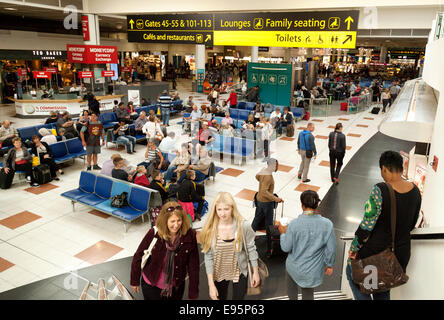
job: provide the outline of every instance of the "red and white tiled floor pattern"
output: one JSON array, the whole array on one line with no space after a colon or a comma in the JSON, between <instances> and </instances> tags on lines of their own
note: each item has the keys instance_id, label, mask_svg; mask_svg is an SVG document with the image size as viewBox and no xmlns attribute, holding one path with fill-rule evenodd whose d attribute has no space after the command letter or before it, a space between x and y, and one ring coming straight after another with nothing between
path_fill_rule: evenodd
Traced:
<instances>
[{"instance_id":1,"label":"red and white tiled floor pattern","mask_svg":"<svg viewBox=\"0 0 444 320\"><path fill-rule=\"evenodd\" d=\"M0 292L56 275L106 261L132 256L149 227L148 223L134 222L125 234L122 221L78 204L74 213L69 201L59 195L78 186L79 172L84 168L82 159L64 168L65 174L60 176L61 180L31 191L26 183L13 184L10 190L0 190ZM292 139L288 139L284 136L271 143L272 156L278 159L282 165L274 175L276 193L286 201L284 215L291 218L297 217L301 212L299 198L301 192L308 189L318 191L322 199L331 185L328 164L328 140L322 138L328 136L336 122L342 122L347 139L348 150L344 159L344 165L375 132L384 115L372 115L366 111L358 114L312 119L321 121L314 121L318 156L312 163L308 177L312 181L308 184L303 184L297 178L300 158L296 150L298 129ZM248 220L252 220L254 213L251 203L252 198L259 187L254 175L266 165L259 160L253 160L241 166L232 164L230 158L222 163L215 161L217 165L223 167L225 171L217 175L215 183L211 181L206 184L206 198L211 206L213 200L219 191L228 191L234 196L241 214ZM16 128L43 122L39 120L13 118L14 110L13 105L0 105L0 119L12 119ZM191 81L178 80L178 90L183 100L189 96L200 97L199 103L207 100L204 94L191 93ZM127 155L125 151L120 151L123 157L134 165L143 159L144 149L143 145L137 145L135 154ZM175 131L179 144L188 140L188 136L181 136L181 127L175 124L181 119L176 118L171 121L170 130ZM116 150L103 148L99 158L99 164L109 158ZM305 128L308 121L299 121L295 128ZM194 223L197 229L205 222L205 216L202 222Z\"/></svg>"}]
</instances>

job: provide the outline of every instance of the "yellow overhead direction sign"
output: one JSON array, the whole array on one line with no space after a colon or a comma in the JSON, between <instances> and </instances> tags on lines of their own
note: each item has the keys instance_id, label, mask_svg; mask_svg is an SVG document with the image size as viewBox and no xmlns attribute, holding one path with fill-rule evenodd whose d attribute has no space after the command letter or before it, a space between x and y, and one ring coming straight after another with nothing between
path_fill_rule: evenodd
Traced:
<instances>
[{"instance_id":1,"label":"yellow overhead direction sign","mask_svg":"<svg viewBox=\"0 0 444 320\"><path fill-rule=\"evenodd\" d=\"M257 46L280 47L302 47L325 48L355 48L356 40L356 31L214 31L214 45L231 45L235 44L241 46Z\"/></svg>"}]
</instances>

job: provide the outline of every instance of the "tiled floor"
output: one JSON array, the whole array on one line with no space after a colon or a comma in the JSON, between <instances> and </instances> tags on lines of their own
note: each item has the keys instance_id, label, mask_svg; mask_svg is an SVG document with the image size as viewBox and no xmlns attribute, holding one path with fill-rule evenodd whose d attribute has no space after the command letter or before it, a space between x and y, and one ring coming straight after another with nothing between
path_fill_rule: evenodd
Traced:
<instances>
[{"instance_id":1,"label":"tiled floor","mask_svg":"<svg viewBox=\"0 0 444 320\"><path fill-rule=\"evenodd\" d=\"M93 265L96 264L102 263L106 261L110 258L115 255L124 249L122 248L103 240L101 240L95 244L79 253L74 256L77 258L83 260Z\"/></svg>"},{"instance_id":2,"label":"tiled floor","mask_svg":"<svg viewBox=\"0 0 444 320\"><path fill-rule=\"evenodd\" d=\"M68 163L64 168L65 174L60 176L61 181L54 181L49 184L52 190L46 190L42 193L28 192L29 184L15 184L8 190L0 190L0 259L0 266L6 265L3 260L13 264L0 273L0 292L42 279L95 264L132 256L149 228L149 222L134 221L125 234L122 220L95 212L91 214L91 208L78 204L74 213L69 201L59 195L65 191L77 188L80 171L85 168L82 160L77 160L73 163ZM299 197L301 192L308 189L317 191L322 199L331 186L329 168L318 165L328 158L328 141L324 139L315 139L318 155L311 165L309 174L310 184L304 184L296 178L301 159L297 152L297 138L300 131L306 127L308 121L299 121L296 125L297 129L293 138L283 137L271 143L272 156L279 160L282 165L274 175L276 193L285 200L284 217L296 218L301 212ZM245 165L235 165L230 158L221 161L214 159L216 165L226 169L217 175L215 182L210 181L206 185L206 199L210 205L219 191L229 191L235 198L240 212L248 221L254 218L254 209L251 204L252 197L259 187L254 175L266 165L260 160L249 159ZM343 116L321 117L316 117L314 135L328 136L335 124L342 121L344 134L359 134L359 137L347 137L347 150L344 160L345 166L364 143L374 135L384 115L373 115L366 111L358 114L347 114L343 111ZM16 128L40 123L44 120L22 119L14 117L14 106L0 106L0 119L8 118L14 120ZM178 90L182 98L193 96L207 102L205 94L190 93L191 81L178 80ZM142 161L144 145L136 145L137 154L128 155L123 148L120 152L124 158L134 165ZM171 120L169 130L173 130L176 134L178 145L189 140L188 136L181 135L181 127L176 123L181 120L176 117ZM99 159L99 165L117 151L103 147ZM195 228L201 227L205 222L205 215L202 221L194 223ZM368 125L368 128L357 127L358 124ZM47 186L32 189L44 190ZM228 98L228 94L223 94L222 99Z\"/></svg>"},{"instance_id":3,"label":"tiled floor","mask_svg":"<svg viewBox=\"0 0 444 320\"><path fill-rule=\"evenodd\" d=\"M47 192L56 188L58 188L58 186L50 183L46 183L48 184L41 185L38 187L31 187L24 190L31 193L32 193L36 195L39 195L43 193Z\"/></svg>"},{"instance_id":4,"label":"tiled floor","mask_svg":"<svg viewBox=\"0 0 444 320\"><path fill-rule=\"evenodd\" d=\"M32 213L28 211L24 211L17 214L11 216L7 218L0 220L0 224L8 228L12 229L16 229L34 221L41 218L41 216Z\"/></svg>"}]
</instances>

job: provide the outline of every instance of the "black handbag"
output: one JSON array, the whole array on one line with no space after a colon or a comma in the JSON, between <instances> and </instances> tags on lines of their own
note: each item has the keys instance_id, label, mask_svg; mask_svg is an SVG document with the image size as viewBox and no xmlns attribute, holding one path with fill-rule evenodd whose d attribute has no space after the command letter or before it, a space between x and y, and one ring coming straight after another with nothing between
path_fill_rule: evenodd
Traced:
<instances>
[{"instance_id":1,"label":"black handbag","mask_svg":"<svg viewBox=\"0 0 444 320\"><path fill-rule=\"evenodd\" d=\"M273 225L268 225L266 231L268 235L272 240L275 239L280 239L280 236L281 234L279 230L279 225L281 224L276 224L276 209L278 204L279 203L275 202L275 210L273 220ZM283 201L282 204L281 218L283 217L284 205Z\"/></svg>"},{"instance_id":2,"label":"black handbag","mask_svg":"<svg viewBox=\"0 0 444 320\"><path fill-rule=\"evenodd\" d=\"M128 193L127 192L123 192L119 195L116 195L111 198L111 206L114 207L120 208L124 207L128 205L127 198Z\"/></svg>"}]
</instances>

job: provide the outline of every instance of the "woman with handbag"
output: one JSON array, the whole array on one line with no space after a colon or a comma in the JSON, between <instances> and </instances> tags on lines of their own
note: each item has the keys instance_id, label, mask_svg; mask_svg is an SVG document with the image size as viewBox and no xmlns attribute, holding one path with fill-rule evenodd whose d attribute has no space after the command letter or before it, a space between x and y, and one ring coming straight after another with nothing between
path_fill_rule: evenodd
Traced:
<instances>
[{"instance_id":1,"label":"woman with handbag","mask_svg":"<svg viewBox=\"0 0 444 320\"><path fill-rule=\"evenodd\" d=\"M141 284L144 300L182 300L185 287L185 279L189 276L189 299L198 299L199 275L199 255L196 237L196 232L190 228L190 222L183 208L176 202L172 201L165 204L162 208L156 220L156 227L150 229L142 241L133 257L131 268L131 277L130 284L134 292L138 294Z\"/></svg>"},{"instance_id":2,"label":"woman with handbag","mask_svg":"<svg viewBox=\"0 0 444 320\"><path fill-rule=\"evenodd\" d=\"M35 135L32 138L33 145L32 149L32 153L34 156L39 158L39 164L46 164L49 166L51 174L51 178L56 181L60 180L57 176L58 165L55 163L52 152L51 147L45 142L41 141L39 136Z\"/></svg>"},{"instance_id":3,"label":"woman with handbag","mask_svg":"<svg viewBox=\"0 0 444 320\"><path fill-rule=\"evenodd\" d=\"M314 191L308 190L302 193L300 197L303 213L295 219L291 221L285 233L281 234L281 249L285 252L289 252L286 262L288 295L290 300L298 300L298 292L300 287L302 292L302 300L314 300L314 288L322 284L324 275L332 275L336 251L336 243L333 225L331 221L321 216L316 210L320 201L318 194Z\"/></svg>"},{"instance_id":4,"label":"woman with handbag","mask_svg":"<svg viewBox=\"0 0 444 320\"><path fill-rule=\"evenodd\" d=\"M203 253L205 254L205 263L208 280L210 298L213 300L227 300L228 283L232 282L233 300L242 300L247 292L248 282L249 280L252 288L260 286L260 279L258 265L258 255L255 244L255 233L252 229L249 222L242 217L239 212L236 204L231 194L226 192L220 192L216 197L205 225L200 236L200 241Z\"/></svg>"},{"instance_id":5,"label":"woman with handbag","mask_svg":"<svg viewBox=\"0 0 444 320\"><path fill-rule=\"evenodd\" d=\"M350 248L346 272L347 278L354 296L355 300L390 300L390 289L383 291L376 289L372 295L362 292L362 288L354 282L354 278L358 273L359 262L371 257L375 258L389 248L393 249L401 272L405 273L410 257L410 232L415 228L421 206L421 194L416 185L402 179L403 165L403 158L398 152L386 151L381 156L379 162L382 177L385 183L379 183L374 186L365 206L365 212L364 217L356 232ZM381 278L375 282L382 286ZM407 278L403 275L395 278L400 279ZM395 221L392 227L392 215ZM393 234L397 235L392 238Z\"/></svg>"}]
</instances>

